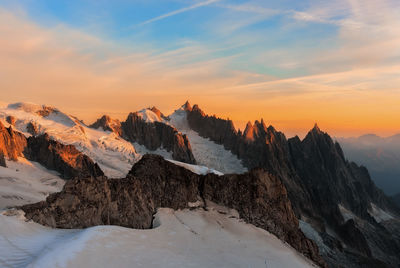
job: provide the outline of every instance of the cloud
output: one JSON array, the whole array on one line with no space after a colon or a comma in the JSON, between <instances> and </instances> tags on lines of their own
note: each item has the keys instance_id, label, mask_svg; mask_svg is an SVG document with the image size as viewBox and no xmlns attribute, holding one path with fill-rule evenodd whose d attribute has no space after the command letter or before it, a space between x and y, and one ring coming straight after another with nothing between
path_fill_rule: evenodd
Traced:
<instances>
[{"instance_id":1,"label":"cloud","mask_svg":"<svg viewBox=\"0 0 400 268\"><path fill-rule=\"evenodd\" d=\"M173 16L192 10L209 5L217 2L221 0L206 0L208 1L199 2L190 6L175 10L159 16L153 18L145 21L139 24L139 25L143 25L151 23Z\"/></svg>"},{"instance_id":2,"label":"cloud","mask_svg":"<svg viewBox=\"0 0 400 268\"><path fill-rule=\"evenodd\" d=\"M326 130L338 135L359 134L366 132L377 132L382 135L391 134L400 128L398 117L400 110L398 103L400 96L400 63L398 55L399 20L392 5L379 7L383 14L378 16L371 11L379 6L366 7L360 4L348 10L346 1L342 6L333 11L326 5L314 5L314 9L302 10L312 17L332 22L336 30L327 42L333 43L326 47L323 40L302 38L271 50L270 42L292 33L314 22L307 20L297 28L283 29L281 24L266 34L264 29L254 32L246 32L246 21L256 10L249 6L229 9L228 14L243 13L240 17L230 17L244 22L220 39L195 41L187 40L180 43L177 49L166 51L156 48L149 49L147 45L122 45L60 24L50 28L38 25L26 17L4 10L0 10L0 36L5 37L0 39L0 91L4 101L29 101L54 105L90 122L103 113L122 119L130 112L151 105L156 105L167 114L188 99L201 105L206 111L234 119L238 126L242 126L249 120L263 118L281 130L294 134L304 133L316 121ZM223 15L219 22L207 31L214 33L215 28L229 27L233 19L226 21ZM258 66L267 67L265 72L250 71L242 66ZM268 70L297 70L278 76ZM275 15L266 9L262 19ZM236 52L227 53L228 47Z\"/></svg>"}]
</instances>

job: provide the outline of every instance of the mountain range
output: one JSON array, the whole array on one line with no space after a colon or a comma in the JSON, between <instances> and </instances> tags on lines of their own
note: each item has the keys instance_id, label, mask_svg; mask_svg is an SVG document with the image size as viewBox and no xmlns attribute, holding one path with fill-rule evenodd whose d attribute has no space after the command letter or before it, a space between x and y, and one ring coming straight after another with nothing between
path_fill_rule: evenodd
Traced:
<instances>
[{"instance_id":1,"label":"mountain range","mask_svg":"<svg viewBox=\"0 0 400 268\"><path fill-rule=\"evenodd\" d=\"M371 174L374 181L386 194L391 195L400 194L400 167L398 163L400 162L400 134L387 137L381 137L374 134L368 134L359 137L343 138L336 138L340 143L342 145L347 157L367 167Z\"/></svg>"},{"instance_id":2,"label":"mountain range","mask_svg":"<svg viewBox=\"0 0 400 268\"><path fill-rule=\"evenodd\" d=\"M247 223L273 234L320 267L400 267L400 210L388 196L376 186L366 168L348 160L353 158L343 152L341 145L315 125L302 140L298 137L288 138L272 126L267 126L264 120L249 122L243 132L235 128L232 121L208 115L197 105L192 106L187 102L168 117L154 107L130 113L124 122L105 115L89 126L53 107L24 103L9 104L0 109L0 162L4 167L0 171L9 180L1 180L0 203L2 208L13 207L23 211L26 219L54 228L92 228L99 225L115 225L132 228L152 228L156 224L153 217L161 207L175 210L196 209L196 211L209 211L214 204L237 211L237 217ZM27 180L32 186L26 188ZM17 216L17 212L6 212Z\"/></svg>"}]
</instances>

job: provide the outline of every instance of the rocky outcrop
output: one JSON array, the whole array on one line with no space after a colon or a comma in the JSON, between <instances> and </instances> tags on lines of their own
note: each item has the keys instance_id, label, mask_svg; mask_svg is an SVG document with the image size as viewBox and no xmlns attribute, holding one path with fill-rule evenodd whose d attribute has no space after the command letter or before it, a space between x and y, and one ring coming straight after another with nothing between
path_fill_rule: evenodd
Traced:
<instances>
[{"instance_id":1,"label":"rocky outcrop","mask_svg":"<svg viewBox=\"0 0 400 268\"><path fill-rule=\"evenodd\" d=\"M6 120L10 125L14 126L16 122L16 118L13 116L8 116L7 115Z\"/></svg>"},{"instance_id":2,"label":"rocky outcrop","mask_svg":"<svg viewBox=\"0 0 400 268\"><path fill-rule=\"evenodd\" d=\"M290 244L299 251L321 266L326 265L319 255L317 246L303 235L298 226L298 222L293 212L284 187L280 180L261 169L254 170L246 174L218 176L214 174L202 175L197 175L182 167L177 166L159 156L153 155L145 155L132 169L125 179L88 178L68 181L61 192L50 195L45 201L21 207L27 218L48 226L62 228L82 228L97 225L109 224L135 228L152 228L152 216L158 207L169 207L175 209L187 208L189 201L193 203L200 200L208 200L238 210L240 217L246 221L273 233Z\"/></svg>"},{"instance_id":3,"label":"rocky outcrop","mask_svg":"<svg viewBox=\"0 0 400 268\"><path fill-rule=\"evenodd\" d=\"M27 146L24 152L25 156L29 159L40 163L49 169L59 171L63 178L85 177L92 176L96 177L105 175L104 174L97 164L92 161L89 157L79 151L72 145L64 145L56 141L50 139L50 137L46 134L35 137L29 137L27 141Z\"/></svg>"},{"instance_id":4,"label":"rocky outcrop","mask_svg":"<svg viewBox=\"0 0 400 268\"><path fill-rule=\"evenodd\" d=\"M106 131L111 131L131 142L136 142L144 146L148 149L153 151L162 148L172 153L172 158L178 161L193 164L197 163L196 162L191 149L190 143L186 135L184 135L176 130L173 126L172 126L161 121L167 118L155 107L147 109L156 115L159 121L155 121L153 122L145 120L142 115L137 112L129 114L127 118L123 123L112 119L106 115L97 120L94 124L90 125L91 128L101 128Z\"/></svg>"},{"instance_id":5,"label":"rocky outcrop","mask_svg":"<svg viewBox=\"0 0 400 268\"><path fill-rule=\"evenodd\" d=\"M364 267L376 267L372 264L381 263L394 267L396 263L400 263L400 256L394 252L400 252L400 240L389 232L370 215L372 203L384 210L394 215L400 215L399 210L394 206L393 202L378 189L372 181L366 168L347 161L339 144L334 142L328 135L315 126L302 141L297 137L287 140L283 133L277 131L271 126L267 127L263 120L257 121L253 124L248 123L244 132L235 130L232 121L206 115L196 104L191 109L189 104L186 110L189 126L202 136L222 145L240 158L245 166L250 169L257 167L262 167L282 181L285 185L295 213L299 218L305 219L314 226L324 239L325 243L331 245L331 249L322 253L331 266L360 267L358 261L363 259ZM339 208L339 204L355 215L354 224L349 223L344 217ZM332 236L327 233L327 229L333 230L337 235ZM348 240L350 232L353 240Z\"/></svg>"},{"instance_id":6,"label":"rocky outcrop","mask_svg":"<svg viewBox=\"0 0 400 268\"><path fill-rule=\"evenodd\" d=\"M136 113L130 113L125 122L122 121L123 137L129 141L138 143L144 146L150 150L155 150L162 147L168 151L172 152L172 156L175 160L192 164L196 163L191 148L190 143L186 135L179 132L173 127L167 124L160 122L147 122L143 120L141 116Z\"/></svg>"},{"instance_id":7,"label":"rocky outcrop","mask_svg":"<svg viewBox=\"0 0 400 268\"><path fill-rule=\"evenodd\" d=\"M18 160L18 157L23 156L23 152L26 147L27 143L25 136L21 133L13 130L12 125L8 128L6 128L0 121L0 153L5 157L9 159L14 161Z\"/></svg>"},{"instance_id":8,"label":"rocky outcrop","mask_svg":"<svg viewBox=\"0 0 400 268\"><path fill-rule=\"evenodd\" d=\"M105 131L110 131L115 133L120 136L122 136L122 129L121 124L118 120L110 118L108 115L104 115L94 123L88 127L90 127L96 129L100 128L104 130Z\"/></svg>"},{"instance_id":9,"label":"rocky outcrop","mask_svg":"<svg viewBox=\"0 0 400 268\"><path fill-rule=\"evenodd\" d=\"M36 113L41 116L44 117L46 117L55 112L59 112L59 110L53 107L48 106L44 105L42 105L41 109L37 110Z\"/></svg>"},{"instance_id":10,"label":"rocky outcrop","mask_svg":"<svg viewBox=\"0 0 400 268\"><path fill-rule=\"evenodd\" d=\"M316 244L305 237L303 233L299 230L299 223L292 209L291 204L287 196L286 188L279 179L262 169L254 169L247 174L218 176L211 174L206 175L200 189L204 198L225 206L236 209L241 217L247 222L264 229L274 234L282 240L287 242L300 252L323 267L325 265L320 256Z\"/></svg>"},{"instance_id":11,"label":"rocky outcrop","mask_svg":"<svg viewBox=\"0 0 400 268\"><path fill-rule=\"evenodd\" d=\"M37 124L38 123L33 122L29 122L26 127L28 133L29 133L34 136L38 135L39 133L39 128Z\"/></svg>"},{"instance_id":12,"label":"rocky outcrop","mask_svg":"<svg viewBox=\"0 0 400 268\"><path fill-rule=\"evenodd\" d=\"M0 152L0 166L5 167L7 167L6 162L5 156L4 156L3 152Z\"/></svg>"},{"instance_id":13,"label":"rocky outcrop","mask_svg":"<svg viewBox=\"0 0 400 268\"><path fill-rule=\"evenodd\" d=\"M104 174L97 164L92 161L89 157L79 151L72 145L65 145L53 140L46 134L38 136L33 136L26 138L22 133L13 130L11 126L7 129L0 121L0 166L3 162L2 159L7 158L14 161L18 161L18 157L25 157L30 160L38 162L47 168L59 172L63 178L68 179L76 177L97 176L102 176Z\"/></svg>"},{"instance_id":14,"label":"rocky outcrop","mask_svg":"<svg viewBox=\"0 0 400 268\"><path fill-rule=\"evenodd\" d=\"M159 110L159 109L154 106L153 107L149 109L151 111L157 115L157 116L160 120L164 119L164 120L168 118Z\"/></svg>"}]
</instances>

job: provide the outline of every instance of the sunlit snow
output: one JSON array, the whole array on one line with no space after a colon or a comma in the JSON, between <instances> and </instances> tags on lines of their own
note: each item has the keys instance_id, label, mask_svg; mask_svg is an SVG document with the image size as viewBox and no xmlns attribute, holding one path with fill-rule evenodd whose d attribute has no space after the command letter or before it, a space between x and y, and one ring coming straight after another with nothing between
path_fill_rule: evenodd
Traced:
<instances>
[{"instance_id":1,"label":"sunlit snow","mask_svg":"<svg viewBox=\"0 0 400 268\"><path fill-rule=\"evenodd\" d=\"M27 125L31 122L37 125L39 134L47 133L52 138L64 144L72 144L79 150L87 155L97 163L108 177L124 177L129 171L132 165L139 157L133 145L112 132L89 128L75 118L64 113L56 109L47 116L41 116L36 112L43 109L43 106L29 103L16 103L0 109L0 118L6 126L5 118L10 115L16 118L15 128L27 136L31 135L27 131Z\"/></svg>"},{"instance_id":2,"label":"sunlit snow","mask_svg":"<svg viewBox=\"0 0 400 268\"><path fill-rule=\"evenodd\" d=\"M22 215L10 216L0 215L0 263L1 267L29 267L33 268L60 267L172 267L259 267L277 268L313 267L311 263L289 246L266 231L243 222L235 217L235 214L222 214L218 212L220 208L211 208L207 211L200 209L175 211L165 208L159 209L154 220L155 229L145 230L132 229L115 226L100 226L79 230L73 230L51 229L32 222L25 222Z\"/></svg>"}]
</instances>

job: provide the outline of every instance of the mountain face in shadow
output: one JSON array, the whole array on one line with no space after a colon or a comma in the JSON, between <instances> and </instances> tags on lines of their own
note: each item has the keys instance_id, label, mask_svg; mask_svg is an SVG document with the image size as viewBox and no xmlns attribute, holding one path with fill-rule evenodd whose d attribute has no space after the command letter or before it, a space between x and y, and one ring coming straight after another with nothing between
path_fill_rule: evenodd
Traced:
<instances>
[{"instance_id":1,"label":"mountain face in shadow","mask_svg":"<svg viewBox=\"0 0 400 268\"><path fill-rule=\"evenodd\" d=\"M400 192L400 134L395 135L388 137L382 137L372 134L369 134L354 138L337 138L348 158L367 167L371 174L373 179L377 186L384 190L388 195L393 195Z\"/></svg>"},{"instance_id":2,"label":"mountain face in shadow","mask_svg":"<svg viewBox=\"0 0 400 268\"><path fill-rule=\"evenodd\" d=\"M276 130L271 126L266 126L263 120L254 122L254 124L248 123L243 133L235 129L232 121L206 115L198 106L194 104L193 108L187 108L187 119L190 127L202 136L222 145L240 158L247 168L261 167L282 180L288 191L288 195L297 216L313 227L314 231L318 231L321 241L320 246L325 258L331 266L340 265L347 267L359 267L354 263L355 259L362 260L364 267L376 267L385 263L392 266L399 263L400 240L392 232L394 227L378 217L385 214L392 215L398 229L398 218L400 212L391 199L375 186L366 168L346 160L340 145L316 126L301 140L297 137L286 139L284 134Z\"/></svg>"}]
</instances>

